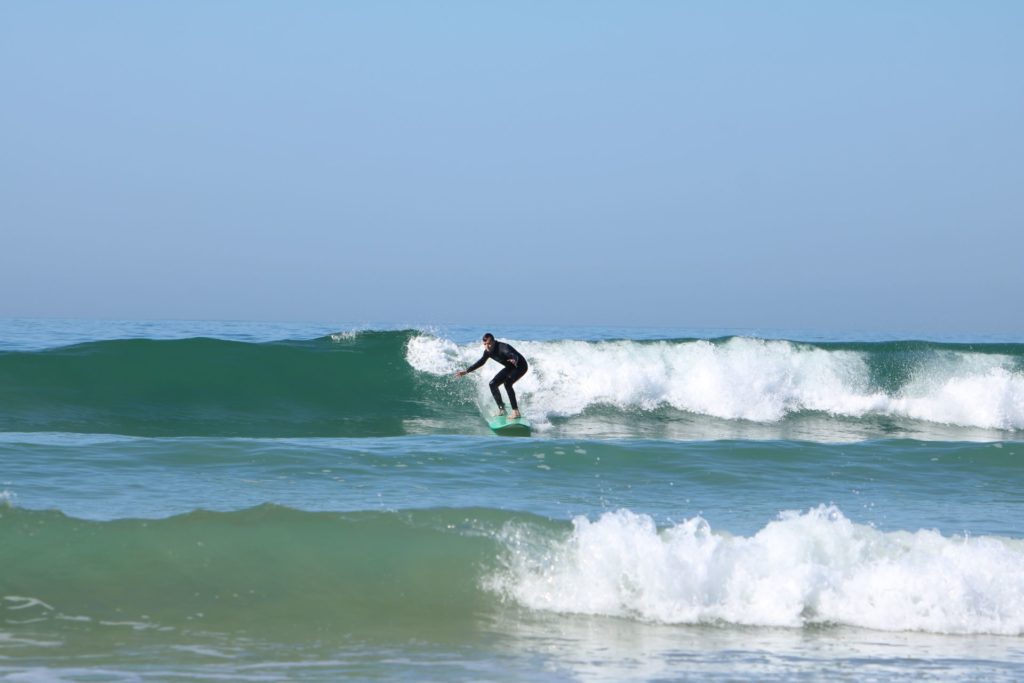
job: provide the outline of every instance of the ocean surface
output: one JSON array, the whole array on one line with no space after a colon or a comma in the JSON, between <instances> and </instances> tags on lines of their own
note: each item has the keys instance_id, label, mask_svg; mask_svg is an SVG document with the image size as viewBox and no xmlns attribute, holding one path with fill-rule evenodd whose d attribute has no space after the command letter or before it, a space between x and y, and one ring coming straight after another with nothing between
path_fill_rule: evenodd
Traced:
<instances>
[{"instance_id":1,"label":"ocean surface","mask_svg":"<svg viewBox=\"0 0 1024 683\"><path fill-rule=\"evenodd\" d=\"M0 320L0 680L21 681L902 681L1024 681L1024 339L941 338L769 331L579 328L424 328L396 325ZM452 374L479 358L484 330L516 346L530 361L530 372L516 385L522 407L535 426L531 438L498 438L484 423L494 407L487 386L496 363L460 380Z\"/></svg>"}]
</instances>

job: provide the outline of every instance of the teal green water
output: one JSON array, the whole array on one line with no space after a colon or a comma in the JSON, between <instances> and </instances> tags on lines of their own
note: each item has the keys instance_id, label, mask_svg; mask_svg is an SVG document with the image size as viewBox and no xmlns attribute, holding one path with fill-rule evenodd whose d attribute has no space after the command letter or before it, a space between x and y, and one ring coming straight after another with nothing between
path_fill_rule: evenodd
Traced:
<instances>
[{"instance_id":1,"label":"teal green water","mask_svg":"<svg viewBox=\"0 0 1024 683\"><path fill-rule=\"evenodd\" d=\"M37 351L0 353L0 381L7 388L1 406L0 428L10 431L102 432L141 435L208 435L284 436L381 435L402 434L402 418L433 412L425 400L429 391L402 360L407 333L367 333L353 339L255 344L213 339L105 341Z\"/></svg>"},{"instance_id":2,"label":"teal green water","mask_svg":"<svg viewBox=\"0 0 1024 683\"><path fill-rule=\"evenodd\" d=\"M9 564L3 581L24 596L46 596L46 601L23 610L19 601L7 601L7 611L17 609L20 617L101 622L127 621L154 629L240 631L279 640L314 638L319 632L381 631L394 619L419 619L426 630L434 619L464 619L483 609L486 597L478 588L482 564L496 557L495 541L465 533L445 533L448 527L500 526L499 513L482 510L407 512L310 513L269 505L236 512L195 512L160 520L83 521L55 511L6 510L0 525L0 543L15 561Z\"/></svg>"},{"instance_id":3,"label":"teal green water","mask_svg":"<svg viewBox=\"0 0 1024 683\"><path fill-rule=\"evenodd\" d=\"M1024 674L1024 344L934 341L791 341L750 336L625 336L619 330L577 336L563 330L529 331L509 338L530 359L531 371L516 387L535 430L529 438L499 439L486 427L492 366L459 381L452 374L480 357L476 336L408 330L329 334L205 322L191 338L186 324L120 323L121 340L69 322L33 328L31 344L12 333L0 352L0 680L431 680L560 681L1019 680Z\"/></svg>"}]
</instances>

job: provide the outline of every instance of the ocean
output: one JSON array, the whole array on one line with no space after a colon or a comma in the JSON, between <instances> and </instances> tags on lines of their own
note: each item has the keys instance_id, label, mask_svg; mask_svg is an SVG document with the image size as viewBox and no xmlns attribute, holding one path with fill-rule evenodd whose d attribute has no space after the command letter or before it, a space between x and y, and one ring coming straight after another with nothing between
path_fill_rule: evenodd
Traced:
<instances>
[{"instance_id":1,"label":"ocean","mask_svg":"<svg viewBox=\"0 0 1024 683\"><path fill-rule=\"evenodd\" d=\"M728 330L494 327L159 321L0 320L0 680L19 681L987 681L1024 681L1024 342L1012 339ZM486 383L499 368L494 362L462 380L452 375L479 358L485 330L514 345L531 363L516 392L535 429L529 438L496 437L484 421L494 408Z\"/></svg>"}]
</instances>

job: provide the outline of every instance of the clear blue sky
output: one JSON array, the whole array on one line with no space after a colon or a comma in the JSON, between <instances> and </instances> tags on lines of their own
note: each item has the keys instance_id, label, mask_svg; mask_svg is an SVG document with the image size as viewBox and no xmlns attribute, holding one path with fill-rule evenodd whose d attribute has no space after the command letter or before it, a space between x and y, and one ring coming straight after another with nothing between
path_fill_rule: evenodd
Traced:
<instances>
[{"instance_id":1,"label":"clear blue sky","mask_svg":"<svg viewBox=\"0 0 1024 683\"><path fill-rule=\"evenodd\" d=\"M384 321L434 323L588 324L1024 333L1024 2L367 2L3 2L0 17L0 316Z\"/></svg>"}]
</instances>

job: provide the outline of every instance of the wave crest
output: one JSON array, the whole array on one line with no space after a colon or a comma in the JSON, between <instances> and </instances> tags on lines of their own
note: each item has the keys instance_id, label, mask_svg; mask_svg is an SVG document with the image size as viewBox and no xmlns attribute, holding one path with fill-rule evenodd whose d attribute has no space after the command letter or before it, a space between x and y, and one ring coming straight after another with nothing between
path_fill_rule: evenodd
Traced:
<instances>
[{"instance_id":1,"label":"wave crest","mask_svg":"<svg viewBox=\"0 0 1024 683\"><path fill-rule=\"evenodd\" d=\"M835 348L801 343L736 337L723 340L585 342L581 341L513 342L528 358L532 369L515 387L533 413L552 419L575 417L601 405L625 412L651 412L667 408L721 419L773 423L799 413L823 413L831 416L856 419L874 415L975 428L1009 430L1024 429L1024 373L1016 356L916 345L910 353L895 345L864 345L860 348ZM416 336L408 343L406 359L416 371L437 375L448 374L479 358L479 349L428 336ZM486 367L475 376L478 402L489 405L488 374Z\"/></svg>"},{"instance_id":2,"label":"wave crest","mask_svg":"<svg viewBox=\"0 0 1024 683\"><path fill-rule=\"evenodd\" d=\"M626 617L669 624L726 623L764 626L799 627L814 624L839 624L883 630L965 634L1024 635L1024 542L991 537L947 538L934 531L885 533L850 521L835 507L821 506L804 513L787 512L749 538L713 533L704 518L696 517L659 532L651 518L624 510L605 514L596 521L576 518L569 538L542 537L528 528L512 525L504 531L507 567L490 578L488 587L530 608L555 612Z\"/></svg>"}]
</instances>

